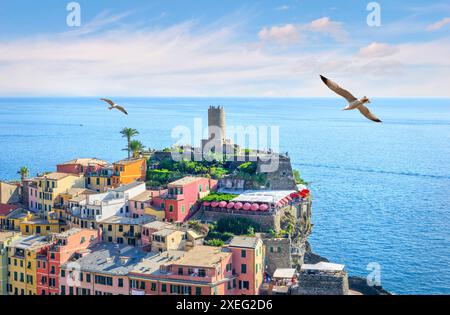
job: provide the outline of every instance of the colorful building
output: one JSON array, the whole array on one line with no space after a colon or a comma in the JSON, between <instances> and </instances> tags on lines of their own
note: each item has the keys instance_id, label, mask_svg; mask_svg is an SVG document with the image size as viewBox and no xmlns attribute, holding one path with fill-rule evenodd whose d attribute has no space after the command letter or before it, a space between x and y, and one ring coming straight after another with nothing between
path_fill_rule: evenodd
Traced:
<instances>
[{"instance_id":1,"label":"colorful building","mask_svg":"<svg viewBox=\"0 0 450 315\"><path fill-rule=\"evenodd\" d=\"M234 236L228 246L229 250L233 253L233 260L232 260L234 272L237 276L237 286L235 290L235 294L242 295L258 295L263 282L264 272L264 248L262 240L258 237L238 236Z\"/></svg>"},{"instance_id":2,"label":"colorful building","mask_svg":"<svg viewBox=\"0 0 450 315\"><path fill-rule=\"evenodd\" d=\"M8 274L8 252L7 248L12 242L20 237L20 233L10 232L4 232L0 231L0 295L7 295L8 291L7 292Z\"/></svg>"},{"instance_id":3,"label":"colorful building","mask_svg":"<svg viewBox=\"0 0 450 315\"><path fill-rule=\"evenodd\" d=\"M125 185L131 183L135 181L140 181L144 182L146 179L146 175L147 167L146 158L130 158L113 163L113 171L112 182L114 187L118 187L121 185Z\"/></svg>"},{"instance_id":4,"label":"colorful building","mask_svg":"<svg viewBox=\"0 0 450 315\"><path fill-rule=\"evenodd\" d=\"M38 189L37 182L33 181L27 184L28 196L28 210L35 212L39 211L38 210L38 199L39 201L38 194Z\"/></svg>"},{"instance_id":5,"label":"colorful building","mask_svg":"<svg viewBox=\"0 0 450 315\"><path fill-rule=\"evenodd\" d=\"M10 227L7 220L8 216L12 214L12 213L16 211L20 208L19 205L4 204L0 204L0 229L9 230L14 230L14 228L10 228ZM19 227L17 224L17 228Z\"/></svg>"},{"instance_id":6,"label":"colorful building","mask_svg":"<svg viewBox=\"0 0 450 315\"><path fill-rule=\"evenodd\" d=\"M86 175L90 172L96 172L100 169L108 164L107 162L96 158L80 158L72 160L57 165L57 172L62 173L68 173L80 175Z\"/></svg>"},{"instance_id":7,"label":"colorful building","mask_svg":"<svg viewBox=\"0 0 450 315\"><path fill-rule=\"evenodd\" d=\"M154 191L146 190L140 194L133 197L129 199L130 210L131 216L136 217L137 217L141 216L145 214L145 209L147 209L151 207L152 201L153 196L160 196L159 195L158 191Z\"/></svg>"},{"instance_id":8,"label":"colorful building","mask_svg":"<svg viewBox=\"0 0 450 315\"><path fill-rule=\"evenodd\" d=\"M0 181L0 204L8 204L17 203L21 201L21 188L20 183L11 183Z\"/></svg>"},{"instance_id":9,"label":"colorful building","mask_svg":"<svg viewBox=\"0 0 450 315\"><path fill-rule=\"evenodd\" d=\"M103 193L91 194L86 195L86 199L78 204L76 207L69 207L67 210L67 220L74 226L78 226L82 228L89 228L94 229L98 228L99 222L106 219L118 215L116 216L130 217L129 199L146 191L145 183L141 182L133 182Z\"/></svg>"},{"instance_id":10,"label":"colorful building","mask_svg":"<svg viewBox=\"0 0 450 315\"><path fill-rule=\"evenodd\" d=\"M87 253L82 253L80 258L69 262L61 266L60 290L60 295L129 295L130 291L128 275L129 271L135 268L136 264L149 255L134 247L114 244L98 244L90 248Z\"/></svg>"},{"instance_id":11,"label":"colorful building","mask_svg":"<svg viewBox=\"0 0 450 315\"><path fill-rule=\"evenodd\" d=\"M119 216L116 215L105 219L98 222L98 226L103 232L103 241L105 242L121 244L125 244L133 246L141 245L142 225L143 225L156 219L153 217L145 215L138 218Z\"/></svg>"},{"instance_id":12,"label":"colorful building","mask_svg":"<svg viewBox=\"0 0 450 315\"><path fill-rule=\"evenodd\" d=\"M183 222L195 209L196 204L198 200L206 196L211 190L215 189L217 185L217 181L209 178L187 176L181 179L168 184L168 188L167 193L154 198L154 203L165 210L165 219L170 222Z\"/></svg>"},{"instance_id":13,"label":"colorful building","mask_svg":"<svg viewBox=\"0 0 450 315\"><path fill-rule=\"evenodd\" d=\"M46 218L42 218L41 216L37 216L31 212L27 212L27 213L19 223L19 227L20 231L23 235L39 235L44 236L49 235L55 233L59 233L64 231L68 229L68 225L66 224L64 220L61 220L56 212L53 211L48 213Z\"/></svg>"},{"instance_id":14,"label":"colorful building","mask_svg":"<svg viewBox=\"0 0 450 315\"><path fill-rule=\"evenodd\" d=\"M235 277L232 271L232 253L219 247L205 246L196 246L192 250L184 252L170 251L159 254L162 259L168 260L157 269L145 266L150 263L145 260L129 273L132 294L163 295L223 295L234 294Z\"/></svg>"},{"instance_id":15,"label":"colorful building","mask_svg":"<svg viewBox=\"0 0 450 315\"><path fill-rule=\"evenodd\" d=\"M51 243L49 238L44 236L29 236L27 237L21 237L11 243L8 249L8 270L9 274L8 289L9 294L18 295L36 295L37 291L37 285L36 268L37 256L48 249L52 243Z\"/></svg>"},{"instance_id":16,"label":"colorful building","mask_svg":"<svg viewBox=\"0 0 450 315\"><path fill-rule=\"evenodd\" d=\"M85 188L85 181L83 176L74 174L53 172L36 178L38 183L38 211L45 216L53 209L55 202L61 193L65 192L71 188Z\"/></svg>"},{"instance_id":17,"label":"colorful building","mask_svg":"<svg viewBox=\"0 0 450 315\"><path fill-rule=\"evenodd\" d=\"M106 166L101 168L94 172L91 172L87 173L87 187L98 192L104 192L108 190L109 189L113 188L112 175L113 177L113 167L111 166Z\"/></svg>"},{"instance_id":18,"label":"colorful building","mask_svg":"<svg viewBox=\"0 0 450 315\"><path fill-rule=\"evenodd\" d=\"M86 249L101 241L101 231L76 228L73 228L55 236L53 244L48 249L37 256L37 295L59 295L60 285L59 280L61 264L67 263L78 252Z\"/></svg>"}]
</instances>

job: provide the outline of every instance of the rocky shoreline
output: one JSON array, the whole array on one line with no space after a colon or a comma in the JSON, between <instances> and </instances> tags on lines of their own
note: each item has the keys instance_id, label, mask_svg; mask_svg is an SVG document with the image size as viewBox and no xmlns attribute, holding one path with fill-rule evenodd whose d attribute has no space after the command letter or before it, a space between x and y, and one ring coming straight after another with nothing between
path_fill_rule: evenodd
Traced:
<instances>
[{"instance_id":1,"label":"rocky shoreline","mask_svg":"<svg viewBox=\"0 0 450 315\"><path fill-rule=\"evenodd\" d=\"M358 276L349 276L348 278L349 288L350 290L359 292L363 295L391 295L393 294L386 290L381 286L369 286L366 279L362 277ZM304 262L308 264L315 264L321 262L330 262L327 258L321 256L313 252L310 244L306 241L306 245L304 258Z\"/></svg>"}]
</instances>

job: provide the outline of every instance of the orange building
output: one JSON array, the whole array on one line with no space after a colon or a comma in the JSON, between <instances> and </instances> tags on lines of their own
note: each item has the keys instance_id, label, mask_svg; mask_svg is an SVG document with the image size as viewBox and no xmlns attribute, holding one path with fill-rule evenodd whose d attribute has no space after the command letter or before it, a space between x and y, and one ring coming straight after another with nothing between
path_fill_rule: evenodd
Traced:
<instances>
[{"instance_id":1,"label":"orange building","mask_svg":"<svg viewBox=\"0 0 450 315\"><path fill-rule=\"evenodd\" d=\"M135 181L146 181L146 176L147 164L145 158L132 158L130 159L126 159L113 163L113 170L112 183L114 187L118 187L121 185L125 185L131 183Z\"/></svg>"}]
</instances>

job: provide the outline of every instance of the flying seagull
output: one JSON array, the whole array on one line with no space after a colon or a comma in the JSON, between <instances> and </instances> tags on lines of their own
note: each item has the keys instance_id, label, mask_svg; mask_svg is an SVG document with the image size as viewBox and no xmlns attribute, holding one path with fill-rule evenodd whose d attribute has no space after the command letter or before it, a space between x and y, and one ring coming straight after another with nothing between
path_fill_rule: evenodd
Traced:
<instances>
[{"instance_id":1,"label":"flying seagull","mask_svg":"<svg viewBox=\"0 0 450 315\"><path fill-rule=\"evenodd\" d=\"M128 115L127 111L121 106L114 103L112 100L104 98L99 99L106 102L111 106L107 109L111 110L112 109L116 109L122 112L127 115Z\"/></svg>"},{"instance_id":2,"label":"flying seagull","mask_svg":"<svg viewBox=\"0 0 450 315\"><path fill-rule=\"evenodd\" d=\"M348 91L342 88L337 84L331 80L321 75L319 76L325 84L333 91L337 94L345 98L349 104L342 110L348 110L357 109L367 118L375 122L381 123L381 120L376 117L364 104L366 103L370 103L370 100L365 96L359 100L355 97Z\"/></svg>"}]
</instances>

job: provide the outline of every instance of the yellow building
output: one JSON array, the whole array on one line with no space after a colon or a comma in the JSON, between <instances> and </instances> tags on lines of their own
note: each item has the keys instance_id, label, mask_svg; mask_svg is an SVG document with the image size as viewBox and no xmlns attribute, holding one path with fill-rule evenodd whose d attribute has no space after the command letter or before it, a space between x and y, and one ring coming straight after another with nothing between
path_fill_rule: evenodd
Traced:
<instances>
[{"instance_id":1,"label":"yellow building","mask_svg":"<svg viewBox=\"0 0 450 315\"><path fill-rule=\"evenodd\" d=\"M8 253L7 248L12 242L20 237L20 233L10 232L11 231L5 232L0 231L0 295L7 295L8 271Z\"/></svg>"},{"instance_id":2,"label":"yellow building","mask_svg":"<svg viewBox=\"0 0 450 315\"><path fill-rule=\"evenodd\" d=\"M58 214L52 211L48 214L46 219L34 216L29 212L19 224L20 228L20 232L24 235L39 235L44 236L49 235L53 233L60 233L65 231L69 229L68 225L64 223L64 221L59 219Z\"/></svg>"},{"instance_id":3,"label":"yellow building","mask_svg":"<svg viewBox=\"0 0 450 315\"><path fill-rule=\"evenodd\" d=\"M84 176L72 174L64 173L53 172L40 177L36 178L37 182L38 194L38 206L39 212L44 214L46 216L53 209L55 202L60 194L64 193L72 188L85 188L85 180Z\"/></svg>"},{"instance_id":4,"label":"yellow building","mask_svg":"<svg viewBox=\"0 0 450 315\"><path fill-rule=\"evenodd\" d=\"M11 295L36 295L37 289L36 264L37 256L48 248L51 244L46 236L29 236L27 237L21 237L11 243L8 249L8 269L9 273L8 292Z\"/></svg>"},{"instance_id":5,"label":"yellow building","mask_svg":"<svg viewBox=\"0 0 450 315\"><path fill-rule=\"evenodd\" d=\"M156 217L156 219L160 221L164 221L165 219L165 210L162 209L157 207L151 206L149 207L144 208L144 214Z\"/></svg>"},{"instance_id":6,"label":"yellow building","mask_svg":"<svg viewBox=\"0 0 450 315\"><path fill-rule=\"evenodd\" d=\"M103 241L113 243L123 244L127 244L132 246L141 245L142 225L143 225L154 220L154 217L145 215L138 218L125 217L119 216L113 216L103 220L98 223L99 228L101 228L103 232L102 237L103 237Z\"/></svg>"}]
</instances>

